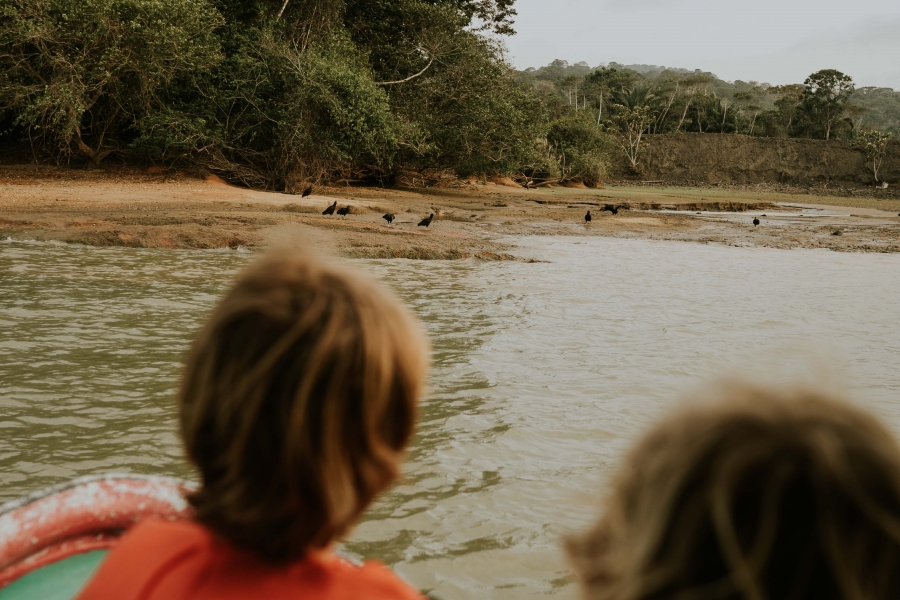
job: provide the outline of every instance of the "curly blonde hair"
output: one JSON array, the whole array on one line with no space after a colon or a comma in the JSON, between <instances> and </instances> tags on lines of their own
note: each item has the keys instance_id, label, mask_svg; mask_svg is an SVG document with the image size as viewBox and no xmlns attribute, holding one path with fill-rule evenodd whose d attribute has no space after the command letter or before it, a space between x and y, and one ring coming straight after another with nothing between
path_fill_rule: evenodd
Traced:
<instances>
[{"instance_id":1,"label":"curly blonde hair","mask_svg":"<svg viewBox=\"0 0 900 600\"><path fill-rule=\"evenodd\" d=\"M846 403L809 390L778 391L734 385L719 402L685 409L653 428L625 460L614 481L602 518L587 534L567 541L568 551L587 598L609 600L690 599L900 599L900 449L893 435L873 416Z\"/></svg>"}]
</instances>

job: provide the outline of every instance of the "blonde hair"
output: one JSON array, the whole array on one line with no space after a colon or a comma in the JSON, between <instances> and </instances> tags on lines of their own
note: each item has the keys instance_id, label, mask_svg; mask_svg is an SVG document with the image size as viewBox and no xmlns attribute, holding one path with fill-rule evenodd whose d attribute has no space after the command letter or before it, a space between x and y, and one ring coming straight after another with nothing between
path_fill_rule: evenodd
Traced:
<instances>
[{"instance_id":1,"label":"blonde hair","mask_svg":"<svg viewBox=\"0 0 900 600\"><path fill-rule=\"evenodd\" d=\"M417 322L394 295L355 272L305 256L282 253L266 257L248 268L217 306L191 348L179 394L181 429L189 459L199 468L202 484L190 498L197 520L227 540L273 563L297 559L312 548L324 547L348 531L376 495L398 477L402 454L412 435L427 368L429 347Z\"/></svg>"},{"instance_id":2,"label":"blonde hair","mask_svg":"<svg viewBox=\"0 0 900 600\"><path fill-rule=\"evenodd\" d=\"M610 600L671 599L883 599L900 597L900 450L894 437L880 422L862 410L812 391L780 391L733 386L717 404L686 409L653 428L626 458L614 480L603 517L586 535L568 540L568 551L584 587L585 598Z\"/></svg>"}]
</instances>

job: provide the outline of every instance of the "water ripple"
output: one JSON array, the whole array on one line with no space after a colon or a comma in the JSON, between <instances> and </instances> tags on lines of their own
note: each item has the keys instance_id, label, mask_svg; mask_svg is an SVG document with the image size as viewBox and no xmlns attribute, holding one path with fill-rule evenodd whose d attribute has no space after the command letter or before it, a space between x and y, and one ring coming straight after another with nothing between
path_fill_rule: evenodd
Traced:
<instances>
[{"instance_id":1,"label":"water ripple","mask_svg":"<svg viewBox=\"0 0 900 600\"><path fill-rule=\"evenodd\" d=\"M574 584L559 550L559 535L592 520L604 479L637 433L671 406L678 395L727 373L774 383L804 377L847 389L900 432L900 326L895 307L900 291L900 256L737 248L630 240L531 237L516 240L528 254L551 259L549 263L354 261L391 285L422 319L434 343L434 368L404 480L376 503L344 548L353 554L383 559L416 584L444 598L575 597ZM6 241L0 249L0 501L78 475L114 470L189 476L175 430L173 397L185 347L221 292L251 255L224 251L173 251L103 248Z\"/></svg>"}]
</instances>

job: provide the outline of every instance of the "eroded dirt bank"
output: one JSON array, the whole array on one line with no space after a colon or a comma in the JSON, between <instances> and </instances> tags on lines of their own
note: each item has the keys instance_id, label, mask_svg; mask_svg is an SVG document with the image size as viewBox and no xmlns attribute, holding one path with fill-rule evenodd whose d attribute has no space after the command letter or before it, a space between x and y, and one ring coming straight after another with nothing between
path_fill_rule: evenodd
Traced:
<instances>
[{"instance_id":1,"label":"eroded dirt bank","mask_svg":"<svg viewBox=\"0 0 900 600\"><path fill-rule=\"evenodd\" d=\"M864 153L853 147L848 140L820 140L789 138L766 138L737 135L684 133L647 136L641 163L644 179L683 184L744 184L773 183L793 185L814 185L852 189L874 184L873 171ZM879 172L879 179L895 186L900 185L900 141L892 140L888 144Z\"/></svg>"},{"instance_id":2,"label":"eroded dirt bank","mask_svg":"<svg viewBox=\"0 0 900 600\"><path fill-rule=\"evenodd\" d=\"M685 188L612 187L598 190L556 188L529 190L498 185L473 185L462 188L409 191L374 188L320 188L308 197L253 191L183 175L158 175L135 171L80 171L56 169L0 168L0 234L3 238L49 240L89 244L160 248L258 247L281 243L304 244L345 257L504 260L517 257L504 239L507 235L594 235L789 248L827 248L839 251L900 252L900 201L781 194L743 190L708 190ZM320 214L333 201L352 210L346 217ZM417 227L418 221L432 212L437 213L430 228ZM628 207L615 214L601 210L605 204ZM381 216L389 212L397 216L391 226ZM586 226L582 216L590 208L593 220ZM752 225L754 215L762 219L759 228ZM799 204L831 206L798 208Z\"/></svg>"}]
</instances>

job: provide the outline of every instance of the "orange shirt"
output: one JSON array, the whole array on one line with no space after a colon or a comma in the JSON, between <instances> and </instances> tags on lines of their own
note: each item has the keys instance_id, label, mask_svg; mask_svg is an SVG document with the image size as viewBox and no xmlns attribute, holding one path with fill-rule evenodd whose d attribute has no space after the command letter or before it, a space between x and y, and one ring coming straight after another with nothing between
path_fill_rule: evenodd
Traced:
<instances>
[{"instance_id":1,"label":"orange shirt","mask_svg":"<svg viewBox=\"0 0 900 600\"><path fill-rule=\"evenodd\" d=\"M423 600L423 596L404 582L385 566L372 561L358 567L328 553L315 554L283 567L271 566L217 538L205 528L195 522L148 520L141 523L128 532L103 562L95 575L78 596L77 600L240 600L263 598L271 600Z\"/></svg>"}]
</instances>

